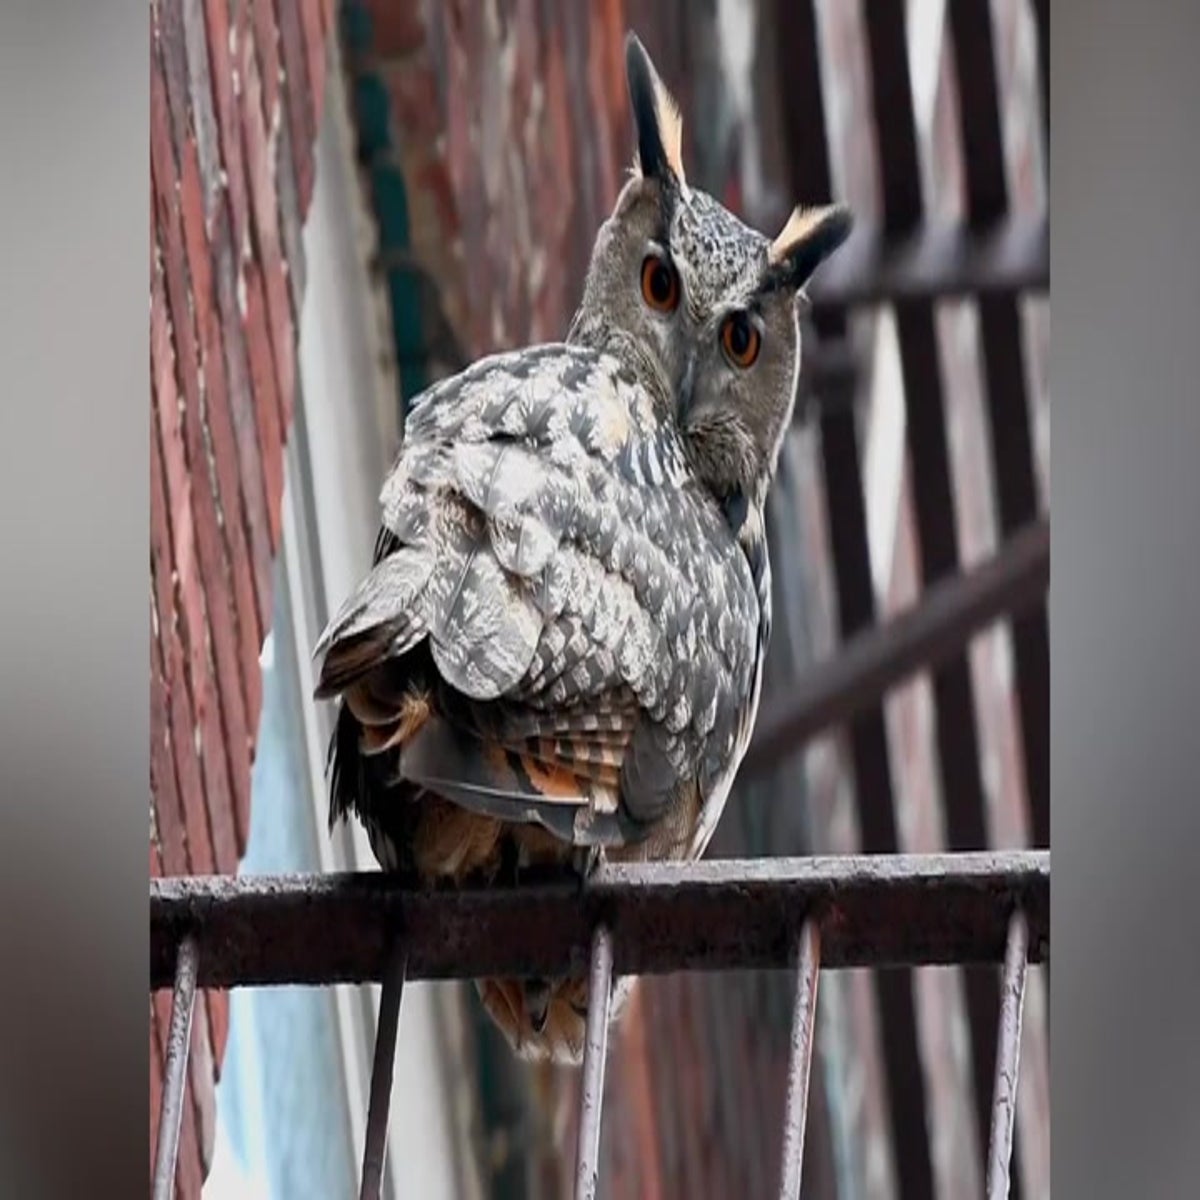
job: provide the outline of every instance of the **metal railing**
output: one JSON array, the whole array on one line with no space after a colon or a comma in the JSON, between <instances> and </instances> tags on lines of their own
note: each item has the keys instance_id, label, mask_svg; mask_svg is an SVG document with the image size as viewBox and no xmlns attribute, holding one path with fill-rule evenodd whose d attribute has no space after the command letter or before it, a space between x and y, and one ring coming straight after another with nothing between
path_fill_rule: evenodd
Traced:
<instances>
[{"instance_id":1,"label":"metal railing","mask_svg":"<svg viewBox=\"0 0 1200 1200\"><path fill-rule=\"evenodd\" d=\"M404 981L589 970L591 1002L581 1080L575 1195L590 1198L597 1190L611 983L617 976L739 968L792 969L797 974L778 1195L799 1195L820 976L825 969L875 967L899 1196L933 1195L927 1097L908 968L940 964L1003 964L1001 987L977 973L966 983L987 1200L1009 1195L1026 967L1049 960L1049 850L989 852L975 703L966 654L969 639L997 620L1012 628L1019 727L1033 845L1049 846L1048 523L1038 513L1035 460L1018 303L1049 287L1048 218L1013 212L1006 182L993 24L989 0L955 0L947 6L962 138L966 212L962 224L939 223L926 209L921 188L903 3L862 0L863 25L882 204L814 283L812 320L817 335L802 381L819 399L821 463L836 584L840 652L798 678L776 705L765 704L742 774L764 773L830 727L846 728L864 856L738 860L601 869L584 889L554 877L503 890L417 892L382 874L275 878L172 878L151 880L151 989L174 989L154 1178L155 1198L172 1193L196 990L267 984L384 981L359 1194L379 1195L395 1047ZM870 569L859 439L852 407L835 399L854 391L857 369L845 315L854 305L894 305L906 408L922 591L911 611L880 625ZM991 561L962 571L946 428L950 394L938 356L933 305L950 296L975 300L1001 546ZM922 669L932 675L936 744L949 854L902 856L881 698ZM834 193L814 0L770 0L768 27L789 83L783 121L789 198L821 203ZM1048 0L1034 0L1042 106L1048 131Z\"/></svg>"},{"instance_id":2,"label":"metal railing","mask_svg":"<svg viewBox=\"0 0 1200 1200\"><path fill-rule=\"evenodd\" d=\"M406 980L551 975L585 967L590 971L589 1008L582 1075L575 1196L592 1197L596 1186L611 989L614 977L688 970L797 967L798 977L780 1195L798 1196L819 971L849 967L893 968L958 963L1005 963L988 1168L988 1197L1007 1195L1025 966L1048 958L1050 853L1044 851L910 856L848 856L601 867L585 886L559 875L508 889L418 890L382 873L264 877L178 877L152 880L150 898L151 989L174 988L154 1186L155 1199L171 1195L183 1102L191 1022L198 987L384 981L364 1149L361 1197L379 1196L401 993Z\"/></svg>"}]
</instances>

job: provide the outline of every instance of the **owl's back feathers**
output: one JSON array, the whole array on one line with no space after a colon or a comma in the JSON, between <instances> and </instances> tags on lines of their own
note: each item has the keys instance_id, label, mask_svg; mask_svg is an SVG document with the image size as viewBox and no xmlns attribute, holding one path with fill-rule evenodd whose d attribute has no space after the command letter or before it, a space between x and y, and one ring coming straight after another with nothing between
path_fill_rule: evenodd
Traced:
<instances>
[{"instance_id":1,"label":"owl's back feathers","mask_svg":"<svg viewBox=\"0 0 1200 1200\"><path fill-rule=\"evenodd\" d=\"M334 816L351 809L396 840L412 833L413 808L434 797L501 824L537 825L566 845L637 846L676 803L705 804L735 750L755 685L760 607L750 567L714 500L691 480L676 434L658 418L653 398L616 359L588 348L561 344L486 359L422 396L407 421L404 447L382 490L383 523L373 568L322 636L319 696L341 695L343 703L334 744Z\"/></svg>"}]
</instances>

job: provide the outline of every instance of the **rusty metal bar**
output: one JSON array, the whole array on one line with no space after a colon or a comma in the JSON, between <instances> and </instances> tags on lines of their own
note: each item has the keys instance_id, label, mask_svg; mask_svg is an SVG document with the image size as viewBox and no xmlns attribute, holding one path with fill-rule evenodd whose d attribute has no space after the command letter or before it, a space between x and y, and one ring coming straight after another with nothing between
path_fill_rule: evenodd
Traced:
<instances>
[{"instance_id":1,"label":"rusty metal bar","mask_svg":"<svg viewBox=\"0 0 1200 1200\"><path fill-rule=\"evenodd\" d=\"M920 209L902 232L888 224L881 226L860 218L846 243L814 279L810 295L816 308L833 310L910 299L929 301L967 295L1047 292L1049 285L1049 240L1047 219L1016 214L983 232L945 220L919 223ZM414 275L435 298L437 290L409 248L381 251L372 264L378 270L402 269Z\"/></svg>"},{"instance_id":2,"label":"rusty metal bar","mask_svg":"<svg viewBox=\"0 0 1200 1200\"><path fill-rule=\"evenodd\" d=\"M806 741L830 727L851 720L915 671L934 667L960 651L974 634L1006 615L1025 610L1043 596L1049 583L1050 533L1048 522L1040 519L1014 535L992 559L957 576L932 585L913 607L881 626L872 627L844 644L835 656L798 678L785 702L762 713L740 774L747 779L773 768L783 758L802 749Z\"/></svg>"},{"instance_id":3,"label":"rusty metal bar","mask_svg":"<svg viewBox=\"0 0 1200 1200\"><path fill-rule=\"evenodd\" d=\"M1047 218L1014 213L980 230L951 223L910 223L908 228L860 223L812 283L811 296L817 312L891 302L918 301L928 303L947 298L973 296L1011 296L1025 292L1046 293L1049 287L1049 231Z\"/></svg>"},{"instance_id":4,"label":"rusty metal bar","mask_svg":"<svg viewBox=\"0 0 1200 1200\"><path fill-rule=\"evenodd\" d=\"M154 1200L171 1200L175 1192L175 1179L193 1018L196 996L199 952L196 940L186 934L177 945L173 985L174 991L165 1062L163 1091L152 1194Z\"/></svg>"},{"instance_id":5,"label":"rusty metal bar","mask_svg":"<svg viewBox=\"0 0 1200 1200\"><path fill-rule=\"evenodd\" d=\"M991 1131L988 1155L986 1193L989 1200L1005 1200L1010 1194L1010 1174L1016 1118L1020 1042L1029 944L1029 930L1023 914L1018 910L1010 921L1005 960L994 1086Z\"/></svg>"},{"instance_id":6,"label":"rusty metal bar","mask_svg":"<svg viewBox=\"0 0 1200 1200\"><path fill-rule=\"evenodd\" d=\"M810 327L802 331L802 343L806 347L802 359L794 416L797 421L806 421L816 413L853 408L861 371L859 357L849 342L821 343L814 328Z\"/></svg>"},{"instance_id":7,"label":"rusty metal bar","mask_svg":"<svg viewBox=\"0 0 1200 1200\"><path fill-rule=\"evenodd\" d=\"M604 925L598 925L592 937L585 1044L581 1086L581 1104L577 1151L575 1194L576 1200L593 1200L597 1188L605 1069L610 1018L613 975L613 946L611 934Z\"/></svg>"},{"instance_id":8,"label":"rusty metal bar","mask_svg":"<svg viewBox=\"0 0 1200 1200\"><path fill-rule=\"evenodd\" d=\"M895 311L906 414L905 428L911 491L916 518L922 588L927 590L961 571L952 477L947 408L933 304L925 299L898 301ZM882 178L885 228L900 234L917 224L921 213L920 168L906 35L905 8L891 0L866 0L865 19ZM985 848L989 842L974 694L965 641L931 671L935 741L948 849L964 851ZM994 971L977 968L963 972L972 1053L976 1123L981 1145L988 1135L999 999ZM1048 577L1049 537L1045 529L1045 572Z\"/></svg>"},{"instance_id":9,"label":"rusty metal bar","mask_svg":"<svg viewBox=\"0 0 1200 1200\"><path fill-rule=\"evenodd\" d=\"M381 1195L387 1144L388 1122L396 1046L406 970L407 955L403 942L398 938L392 947L383 978L371 1081L359 1200L378 1200Z\"/></svg>"},{"instance_id":10,"label":"rusty metal bar","mask_svg":"<svg viewBox=\"0 0 1200 1200\"><path fill-rule=\"evenodd\" d=\"M1016 296L983 295L979 297L980 335L1000 531L1005 536L1036 517L1038 508L1033 435L1019 314ZM969 225L981 234L1006 218L1009 202L1005 167L990 0L957 0L946 8L956 56L961 107ZM1016 685L1030 809L1031 838L1036 846L1049 846L1049 663L1047 610L1044 598L1012 624Z\"/></svg>"},{"instance_id":11,"label":"rusty metal bar","mask_svg":"<svg viewBox=\"0 0 1200 1200\"><path fill-rule=\"evenodd\" d=\"M810 918L805 924L801 935L796 997L794 1009L784 1130L782 1178L780 1193L781 1200L798 1200L800 1194L811 1062L815 1032L815 1019L821 952L819 926Z\"/></svg>"},{"instance_id":12,"label":"rusty metal bar","mask_svg":"<svg viewBox=\"0 0 1200 1200\"><path fill-rule=\"evenodd\" d=\"M200 954L198 981L204 987L345 983L382 979L396 928L403 928L408 953L407 980L550 976L571 970L589 954L596 924L622 931L613 951L617 974L654 974L688 970L780 968L790 963L803 921L812 915L821 927L824 967L1002 963L1009 912L1016 903L1026 913L1036 960L1048 942L1050 853L1009 851L972 854L862 855L601 866L581 894L577 880L564 874L510 888L418 889L386 873L156 878L150 882L150 987L170 986L181 929L194 933Z\"/></svg>"},{"instance_id":13,"label":"rusty metal bar","mask_svg":"<svg viewBox=\"0 0 1200 1200\"><path fill-rule=\"evenodd\" d=\"M832 179L821 78L817 12L814 0L778 0L771 17L783 77L789 81L787 101L782 108L789 190L796 203L821 203L832 197ZM855 412L843 410L823 413L819 427L831 546L836 570L839 631L843 642L876 623L875 600L869 557L864 496ZM875 977L888 1089L888 1108L901 1200L923 1200L935 1190L926 1127L926 1087L919 1051L916 1016L910 973L877 973ZM880 704L862 710L850 725L849 738L863 849L870 853L894 853L899 847L885 724ZM823 341L846 338L845 312L827 306L814 310L814 322ZM836 288L837 276L832 271L837 255L828 264L833 279L823 279L825 287Z\"/></svg>"}]
</instances>

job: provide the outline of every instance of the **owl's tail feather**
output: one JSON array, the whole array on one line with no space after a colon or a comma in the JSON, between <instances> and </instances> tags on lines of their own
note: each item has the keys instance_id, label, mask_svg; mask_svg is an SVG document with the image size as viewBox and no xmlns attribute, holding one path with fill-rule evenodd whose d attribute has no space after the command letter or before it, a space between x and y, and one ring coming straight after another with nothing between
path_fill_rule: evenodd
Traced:
<instances>
[{"instance_id":1,"label":"owl's tail feather","mask_svg":"<svg viewBox=\"0 0 1200 1200\"><path fill-rule=\"evenodd\" d=\"M434 556L427 548L404 546L382 560L370 572L326 628L315 649L314 656L325 655L315 693L316 698L328 698L342 692L390 658L395 660L413 647L426 635L426 605L420 601L436 566Z\"/></svg>"},{"instance_id":2,"label":"owl's tail feather","mask_svg":"<svg viewBox=\"0 0 1200 1200\"><path fill-rule=\"evenodd\" d=\"M472 812L511 824L538 824L565 843L601 844L623 841L623 832L616 814L615 795L603 795L606 789L565 769L548 768L528 756L479 738L436 716L403 742L396 767L399 778L427 792L441 796Z\"/></svg>"}]
</instances>

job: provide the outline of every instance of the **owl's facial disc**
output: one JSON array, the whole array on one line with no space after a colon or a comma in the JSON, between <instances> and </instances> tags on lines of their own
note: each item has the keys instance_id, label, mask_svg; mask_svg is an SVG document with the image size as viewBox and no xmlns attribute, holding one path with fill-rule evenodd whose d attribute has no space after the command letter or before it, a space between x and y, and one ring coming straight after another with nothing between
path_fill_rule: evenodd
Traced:
<instances>
[{"instance_id":1,"label":"owl's facial disc","mask_svg":"<svg viewBox=\"0 0 1200 1200\"><path fill-rule=\"evenodd\" d=\"M682 159L682 124L678 110L640 42L631 34L626 42L626 65L636 144L635 170L596 238L582 299L568 339L606 350L623 359L665 419L674 420L688 450L695 476L723 501L738 496L763 498L794 406L800 358L797 299L809 277L849 234L850 214L840 205L796 210L774 240L745 225L712 196L687 184Z\"/></svg>"},{"instance_id":2,"label":"owl's facial disc","mask_svg":"<svg viewBox=\"0 0 1200 1200\"><path fill-rule=\"evenodd\" d=\"M798 307L805 282L849 232L849 214L839 206L796 211L773 242L746 226L705 193L697 190L674 211L668 243L680 273L687 326L683 355L675 378L678 423L698 475L722 501L738 496L764 497L794 407L800 360Z\"/></svg>"}]
</instances>

